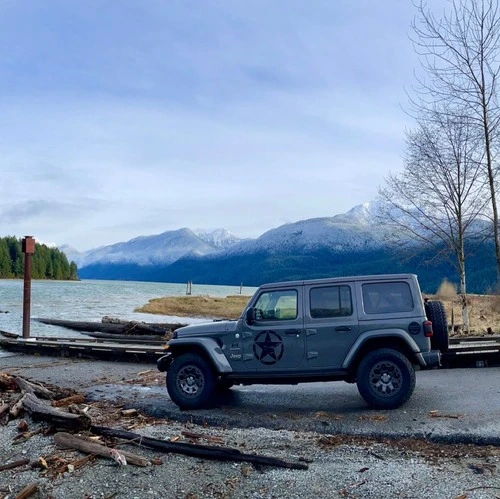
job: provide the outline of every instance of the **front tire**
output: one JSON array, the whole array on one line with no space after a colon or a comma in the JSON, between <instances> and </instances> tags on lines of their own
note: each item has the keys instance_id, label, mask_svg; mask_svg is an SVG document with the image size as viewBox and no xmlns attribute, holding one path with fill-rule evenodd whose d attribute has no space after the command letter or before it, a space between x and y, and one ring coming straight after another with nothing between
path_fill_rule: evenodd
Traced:
<instances>
[{"instance_id":1,"label":"front tire","mask_svg":"<svg viewBox=\"0 0 500 499\"><path fill-rule=\"evenodd\" d=\"M363 398L371 407L379 409L391 409L399 407L409 400L414 390L416 380L414 368L407 358L401 352L391 349L379 349L368 354L361 362L358 368L357 380L357 384L359 392Z\"/></svg>"},{"instance_id":2,"label":"front tire","mask_svg":"<svg viewBox=\"0 0 500 499\"><path fill-rule=\"evenodd\" d=\"M183 354L173 360L167 371L166 384L169 395L173 402L182 409L195 409L207 406L214 393L216 385L216 378L210 364L201 356L197 354Z\"/></svg>"}]
</instances>

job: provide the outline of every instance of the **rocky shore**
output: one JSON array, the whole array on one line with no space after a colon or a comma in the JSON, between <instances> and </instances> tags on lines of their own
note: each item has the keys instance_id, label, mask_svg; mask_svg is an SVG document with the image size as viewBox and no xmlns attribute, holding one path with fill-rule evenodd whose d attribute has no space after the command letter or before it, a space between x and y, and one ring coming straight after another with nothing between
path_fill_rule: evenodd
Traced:
<instances>
[{"instance_id":1,"label":"rocky shore","mask_svg":"<svg viewBox=\"0 0 500 499\"><path fill-rule=\"evenodd\" d=\"M21 355L2 358L0 372L75 390L86 398L79 406L91 419L93 424L131 430L142 435L170 441L229 447L245 453L264 455L307 464L307 469L287 469L242 462L209 460L147 449L138 442L130 443L98 439L118 450L125 450L141 456L149 462L148 466L120 465L115 460L102 457L84 459L85 453L72 449L61 449L55 445L53 432L47 422L33 420L27 413L0 426L0 467L25 460L26 464L0 471L0 497L65 498L186 498L322 498L351 497L488 498L500 496L500 448L466 445L442 445L410 439L381 439L302 431L197 425L187 420L183 422L161 419L125 409L123 401L94 401L85 396L90 390L107 390L110 384L128 382L138 393L146 389L154 373L152 366L94 361L84 362L72 359L38 358ZM19 438L21 419L26 422L25 430L34 434L28 439ZM19 495L24 488L31 495ZM0 391L0 399L7 395Z\"/></svg>"}]
</instances>

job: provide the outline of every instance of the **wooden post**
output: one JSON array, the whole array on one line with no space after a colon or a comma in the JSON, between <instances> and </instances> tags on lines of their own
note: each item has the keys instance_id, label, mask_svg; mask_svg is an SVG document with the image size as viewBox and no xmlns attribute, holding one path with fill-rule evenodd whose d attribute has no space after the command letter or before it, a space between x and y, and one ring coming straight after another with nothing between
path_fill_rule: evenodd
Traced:
<instances>
[{"instance_id":1,"label":"wooden post","mask_svg":"<svg viewBox=\"0 0 500 499\"><path fill-rule=\"evenodd\" d=\"M23 302L23 338L27 340L30 336L30 315L31 293L31 256L35 250L35 239L31 236L27 236L22 239L22 250L25 256L24 259L24 279Z\"/></svg>"},{"instance_id":2,"label":"wooden post","mask_svg":"<svg viewBox=\"0 0 500 499\"><path fill-rule=\"evenodd\" d=\"M191 295L192 291L192 281L189 280L187 283L186 291L186 295Z\"/></svg>"},{"instance_id":3,"label":"wooden post","mask_svg":"<svg viewBox=\"0 0 500 499\"><path fill-rule=\"evenodd\" d=\"M243 283L240 283L240 289L239 293L241 296L242 292L242 289Z\"/></svg>"}]
</instances>

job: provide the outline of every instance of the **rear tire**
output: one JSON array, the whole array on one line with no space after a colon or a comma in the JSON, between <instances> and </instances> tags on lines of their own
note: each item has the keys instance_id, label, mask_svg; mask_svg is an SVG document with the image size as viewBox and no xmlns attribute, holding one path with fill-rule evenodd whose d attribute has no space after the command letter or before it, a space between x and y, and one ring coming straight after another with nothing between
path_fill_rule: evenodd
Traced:
<instances>
[{"instance_id":1,"label":"rear tire","mask_svg":"<svg viewBox=\"0 0 500 499\"><path fill-rule=\"evenodd\" d=\"M216 385L216 378L211 366L201 355L195 354L183 354L173 360L167 371L166 383L168 392L172 401L182 409L195 409L207 406L214 393Z\"/></svg>"},{"instance_id":2,"label":"rear tire","mask_svg":"<svg viewBox=\"0 0 500 499\"><path fill-rule=\"evenodd\" d=\"M425 310L427 318L432 322L433 333L433 337L431 337L431 345L433 349L439 350L442 352L447 352L449 347L449 338L448 327L444 305L441 301L427 301L425 304Z\"/></svg>"},{"instance_id":3,"label":"rear tire","mask_svg":"<svg viewBox=\"0 0 500 499\"><path fill-rule=\"evenodd\" d=\"M414 390L416 380L414 368L407 358L401 352L391 349L378 349L368 354L361 362L358 368L357 383L359 392L363 398L371 407L379 409L393 409L399 407L409 400Z\"/></svg>"}]
</instances>

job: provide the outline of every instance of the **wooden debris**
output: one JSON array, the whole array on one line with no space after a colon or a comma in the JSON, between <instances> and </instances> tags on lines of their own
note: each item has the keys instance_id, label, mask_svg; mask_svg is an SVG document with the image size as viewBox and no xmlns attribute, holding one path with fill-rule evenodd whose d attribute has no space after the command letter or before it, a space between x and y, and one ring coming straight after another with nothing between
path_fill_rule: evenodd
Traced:
<instances>
[{"instance_id":1,"label":"wooden debris","mask_svg":"<svg viewBox=\"0 0 500 499\"><path fill-rule=\"evenodd\" d=\"M19 467L30 463L29 459L25 459L19 460L14 462L3 465L0 466L0 471L8 470L11 469Z\"/></svg>"},{"instance_id":2,"label":"wooden debris","mask_svg":"<svg viewBox=\"0 0 500 499\"><path fill-rule=\"evenodd\" d=\"M25 394L20 397L14 404L10 409L9 413L10 417L14 419L18 417L23 409L24 403L24 401L28 394Z\"/></svg>"},{"instance_id":3,"label":"wooden debris","mask_svg":"<svg viewBox=\"0 0 500 499\"><path fill-rule=\"evenodd\" d=\"M28 423L24 420L22 420L18 423L17 428L19 431L24 433L28 431L28 428L29 430Z\"/></svg>"},{"instance_id":4,"label":"wooden debris","mask_svg":"<svg viewBox=\"0 0 500 499\"><path fill-rule=\"evenodd\" d=\"M54 440L56 445L61 448L72 448L89 454L93 454L108 458L113 459L110 453L110 449L104 445L92 442L82 437L62 432L54 434ZM149 466L149 461L142 457L129 452L120 450L120 453L126 458L127 463L139 466Z\"/></svg>"},{"instance_id":5,"label":"wooden debris","mask_svg":"<svg viewBox=\"0 0 500 499\"><path fill-rule=\"evenodd\" d=\"M84 402L85 402L85 397L80 394L76 394L59 400L54 400L51 405L54 407L66 407L72 404L80 404Z\"/></svg>"},{"instance_id":6,"label":"wooden debris","mask_svg":"<svg viewBox=\"0 0 500 499\"><path fill-rule=\"evenodd\" d=\"M266 456L243 453L237 449L220 446L208 446L196 444L167 441L144 436L134 433L128 431L93 425L90 430L96 434L114 437L126 440L134 440L136 444L155 449L167 453L177 453L207 459L227 461L244 461L264 465L294 469L308 469L308 465L302 462L293 462Z\"/></svg>"},{"instance_id":7,"label":"wooden debris","mask_svg":"<svg viewBox=\"0 0 500 499\"><path fill-rule=\"evenodd\" d=\"M40 468L45 470L48 469L48 465L46 461L43 457L39 457L37 463Z\"/></svg>"},{"instance_id":8,"label":"wooden debris","mask_svg":"<svg viewBox=\"0 0 500 499\"><path fill-rule=\"evenodd\" d=\"M52 400L55 396L53 392L44 387L30 382L25 379L20 377L16 377L15 382L21 391L34 394L40 398Z\"/></svg>"},{"instance_id":9,"label":"wooden debris","mask_svg":"<svg viewBox=\"0 0 500 499\"><path fill-rule=\"evenodd\" d=\"M2 403L0 406L0 417L9 412L10 406L10 405L6 403Z\"/></svg>"},{"instance_id":10,"label":"wooden debris","mask_svg":"<svg viewBox=\"0 0 500 499\"><path fill-rule=\"evenodd\" d=\"M208 435L204 435L200 433L197 433L186 430L180 432L185 437L196 440L199 439L204 439L204 440L216 443L222 443L222 438L220 437Z\"/></svg>"},{"instance_id":11,"label":"wooden debris","mask_svg":"<svg viewBox=\"0 0 500 499\"><path fill-rule=\"evenodd\" d=\"M444 418L459 419L463 417L463 415L457 414L442 414L437 410L431 410L429 413L429 417L440 418Z\"/></svg>"},{"instance_id":12,"label":"wooden debris","mask_svg":"<svg viewBox=\"0 0 500 499\"><path fill-rule=\"evenodd\" d=\"M22 405L32 416L49 422L57 428L63 428L78 431L84 430L89 428L91 424L91 418L85 414L71 414L52 407L38 399L35 395L28 393L22 398Z\"/></svg>"},{"instance_id":13,"label":"wooden debris","mask_svg":"<svg viewBox=\"0 0 500 499\"><path fill-rule=\"evenodd\" d=\"M26 499L30 497L38 491L38 485L36 484L32 484L23 488L19 493L14 496L14 499Z\"/></svg>"},{"instance_id":14,"label":"wooden debris","mask_svg":"<svg viewBox=\"0 0 500 499\"><path fill-rule=\"evenodd\" d=\"M125 417L129 417L136 416L138 415L138 411L135 409L127 409L121 411L121 415Z\"/></svg>"},{"instance_id":15,"label":"wooden debris","mask_svg":"<svg viewBox=\"0 0 500 499\"><path fill-rule=\"evenodd\" d=\"M9 375L3 372L0 376L0 390L5 391L9 391L16 390L17 386L15 382L14 377Z\"/></svg>"},{"instance_id":16,"label":"wooden debris","mask_svg":"<svg viewBox=\"0 0 500 499\"><path fill-rule=\"evenodd\" d=\"M78 469L95 460L96 456L95 454L89 454L79 459L71 462L70 464L72 465L74 469Z\"/></svg>"},{"instance_id":17,"label":"wooden debris","mask_svg":"<svg viewBox=\"0 0 500 499\"><path fill-rule=\"evenodd\" d=\"M18 444L24 442L28 440L35 435L39 434L43 432L43 428L39 428L30 432L24 432L17 435L13 440L13 444Z\"/></svg>"}]
</instances>

